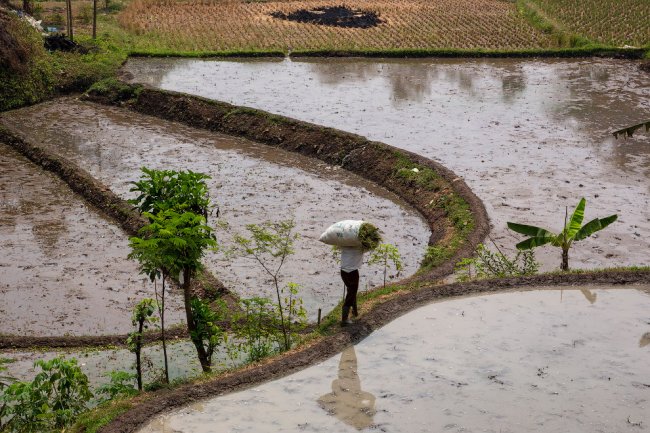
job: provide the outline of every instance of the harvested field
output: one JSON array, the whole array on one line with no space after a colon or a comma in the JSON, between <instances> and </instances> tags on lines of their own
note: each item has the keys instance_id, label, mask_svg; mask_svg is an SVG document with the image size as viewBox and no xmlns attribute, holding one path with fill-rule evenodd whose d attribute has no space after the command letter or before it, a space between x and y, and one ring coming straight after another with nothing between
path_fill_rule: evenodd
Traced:
<instances>
[{"instance_id":1,"label":"harvested field","mask_svg":"<svg viewBox=\"0 0 650 433\"><path fill-rule=\"evenodd\" d=\"M181 51L190 50L309 50L322 49L341 50L364 49L422 49L445 48L468 49L506 49L555 48L553 38L532 26L518 11L514 3L496 0L443 0L438 2L381 0L377 2L361 1L353 3L355 9L376 11L383 24L370 28L347 28L295 22L273 18L271 14L275 12L289 14L299 9L313 10L320 7L334 6L329 1L253 2L234 1L226 2L133 0L119 16L119 23L126 29L140 36L133 41L135 49L147 49L150 39L155 38L156 49Z\"/></svg>"},{"instance_id":2,"label":"harvested field","mask_svg":"<svg viewBox=\"0 0 650 433\"><path fill-rule=\"evenodd\" d=\"M617 46L629 45L636 46L643 46L650 43L650 2L646 0L533 0L528 3L533 3L547 18L567 31L578 34L595 42L610 44Z\"/></svg>"}]
</instances>

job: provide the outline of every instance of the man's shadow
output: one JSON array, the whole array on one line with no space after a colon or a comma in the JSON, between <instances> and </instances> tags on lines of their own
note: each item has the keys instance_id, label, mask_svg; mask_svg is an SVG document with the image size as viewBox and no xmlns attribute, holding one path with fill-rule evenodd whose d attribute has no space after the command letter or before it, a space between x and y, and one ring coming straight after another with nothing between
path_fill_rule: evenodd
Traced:
<instances>
[{"instance_id":1,"label":"man's shadow","mask_svg":"<svg viewBox=\"0 0 650 433\"><path fill-rule=\"evenodd\" d=\"M329 414L334 416L343 422L359 430L367 428L373 425L373 418L375 414L375 396L370 393L362 391L359 377L357 373L357 360L354 346L351 346L342 352L339 365L338 378L332 381L332 392L322 396L318 400L319 405Z\"/></svg>"}]
</instances>

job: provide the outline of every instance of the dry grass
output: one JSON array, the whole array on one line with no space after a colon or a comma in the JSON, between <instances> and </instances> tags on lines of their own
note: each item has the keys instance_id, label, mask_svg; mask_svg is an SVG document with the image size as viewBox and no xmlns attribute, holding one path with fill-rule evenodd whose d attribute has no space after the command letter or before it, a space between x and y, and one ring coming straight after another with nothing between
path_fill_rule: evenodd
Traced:
<instances>
[{"instance_id":1,"label":"dry grass","mask_svg":"<svg viewBox=\"0 0 650 433\"><path fill-rule=\"evenodd\" d=\"M572 33L578 34L592 41L617 46L629 45L636 46L644 46L650 44L650 0L529 0L536 4L543 13Z\"/></svg>"},{"instance_id":2,"label":"dry grass","mask_svg":"<svg viewBox=\"0 0 650 433\"><path fill-rule=\"evenodd\" d=\"M401 0L356 1L352 7L377 11L385 23L370 29L353 29L292 22L271 17L270 13L276 11L291 12L297 9L331 5L342 3L322 0L263 2L184 0L133 0L119 16L120 26L137 35L134 49L149 49L154 39L157 48L175 51L268 50L318 50L322 49L341 50L436 49L496 49L517 50L555 47L553 38L536 29L520 15L512 2L500 0Z\"/></svg>"}]
</instances>

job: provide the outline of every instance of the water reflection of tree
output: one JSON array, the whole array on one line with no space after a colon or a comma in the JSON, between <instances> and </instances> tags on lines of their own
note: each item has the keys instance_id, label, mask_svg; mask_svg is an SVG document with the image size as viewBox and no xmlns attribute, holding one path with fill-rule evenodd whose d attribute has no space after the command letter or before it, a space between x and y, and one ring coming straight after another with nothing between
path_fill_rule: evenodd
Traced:
<instances>
[{"instance_id":1,"label":"water reflection of tree","mask_svg":"<svg viewBox=\"0 0 650 433\"><path fill-rule=\"evenodd\" d=\"M375 412L375 395L361 390L361 385L357 370L357 360L354 346L351 346L342 353L339 365L338 378L331 382L332 392L322 396L318 400L319 405L330 414L336 417L343 422L359 430L372 426Z\"/></svg>"},{"instance_id":2,"label":"water reflection of tree","mask_svg":"<svg viewBox=\"0 0 650 433\"><path fill-rule=\"evenodd\" d=\"M648 345L650 345L650 332L646 332L648 333L643 334L639 342L639 347L644 347Z\"/></svg>"},{"instance_id":3,"label":"water reflection of tree","mask_svg":"<svg viewBox=\"0 0 650 433\"><path fill-rule=\"evenodd\" d=\"M584 296L590 303L590 304L594 304L595 303L597 299L597 295L596 293L592 293L589 289L583 288L580 289L581 292Z\"/></svg>"}]
</instances>

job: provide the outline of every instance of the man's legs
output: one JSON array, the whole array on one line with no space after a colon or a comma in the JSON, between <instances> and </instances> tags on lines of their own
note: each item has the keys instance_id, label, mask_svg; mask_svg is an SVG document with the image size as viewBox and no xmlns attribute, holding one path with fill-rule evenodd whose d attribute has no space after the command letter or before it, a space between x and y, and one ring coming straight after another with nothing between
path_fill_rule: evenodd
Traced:
<instances>
[{"instance_id":1,"label":"man's legs","mask_svg":"<svg viewBox=\"0 0 650 433\"><path fill-rule=\"evenodd\" d=\"M348 324L348 317L351 307L356 318L357 312L357 303L356 299L359 281L359 274L358 270L355 270L350 272L341 271L341 277L347 289L347 293L344 302L342 310L342 324Z\"/></svg>"}]
</instances>

